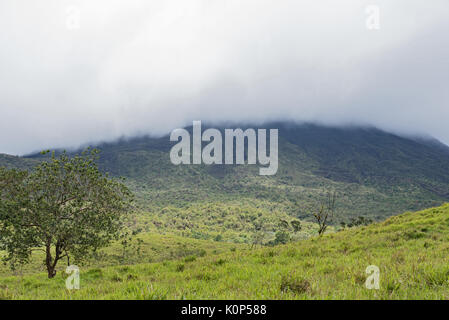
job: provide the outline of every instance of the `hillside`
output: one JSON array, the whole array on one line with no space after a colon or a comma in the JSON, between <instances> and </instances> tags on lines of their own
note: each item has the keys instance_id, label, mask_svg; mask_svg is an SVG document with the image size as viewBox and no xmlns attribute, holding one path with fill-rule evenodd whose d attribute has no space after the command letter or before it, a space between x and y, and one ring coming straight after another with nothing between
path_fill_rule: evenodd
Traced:
<instances>
[{"instance_id":1,"label":"hillside","mask_svg":"<svg viewBox=\"0 0 449 320\"><path fill-rule=\"evenodd\" d=\"M21 157L4 154L0 154L0 167L13 168L21 169L24 170L28 170L32 168L38 163L38 159L32 159Z\"/></svg>"},{"instance_id":2,"label":"hillside","mask_svg":"<svg viewBox=\"0 0 449 320\"><path fill-rule=\"evenodd\" d=\"M155 263L81 270L81 290L67 291L63 282L66 275L62 274L51 280L47 279L45 273L21 277L1 277L0 297L14 299L191 299L449 299L449 268L447 264L449 228L449 203L441 207L412 213L405 213L366 227L359 227L278 247L253 250L239 248L217 255L194 256L180 260ZM380 290L369 290L365 288L366 275L365 270L371 264L380 268Z\"/></svg>"},{"instance_id":3,"label":"hillside","mask_svg":"<svg viewBox=\"0 0 449 320\"><path fill-rule=\"evenodd\" d=\"M232 249L242 248L242 245L231 243L201 240L169 235L164 235L149 233L141 233L126 239L126 245L123 245L121 241L117 241L105 248L90 256L85 257L84 261L76 263L82 268L93 268L132 264L155 262L160 262L192 257L201 257L205 255L213 255L228 252ZM46 271L45 267L42 263L45 257L43 251L35 251L32 255L29 263L15 270L11 270L8 264L0 264L0 276L22 275L39 273ZM57 267L57 273L63 273L67 265L65 261L61 261ZM0 250L0 258L4 252Z\"/></svg>"},{"instance_id":4,"label":"hillside","mask_svg":"<svg viewBox=\"0 0 449 320\"><path fill-rule=\"evenodd\" d=\"M304 238L312 233L310 209L318 206L326 190L335 190L338 194L336 218L332 221L335 225L363 216L379 221L389 216L409 210L418 210L439 205L449 200L449 148L435 140L427 139L406 138L371 128L335 128L312 125L297 125L285 123L273 123L263 127L270 128L279 128L279 170L275 176L259 176L258 166L216 165L188 165L174 166L169 159L169 151L172 144L167 136L159 138L144 137L128 139L94 145L101 150L100 168L114 176L123 176L136 195L136 208L138 213L133 224L135 230L156 233L167 233L202 239L214 239L218 237L226 241L250 243L254 237L258 226L263 225L266 232L265 242L272 239L280 219L302 219L305 232L296 238ZM0 155L0 166L28 168L45 158L39 154L34 154L24 157Z\"/></svg>"},{"instance_id":5,"label":"hillside","mask_svg":"<svg viewBox=\"0 0 449 320\"><path fill-rule=\"evenodd\" d=\"M449 199L449 148L432 140L406 138L375 129L359 128L334 128L311 125L296 125L284 123L273 123L263 127L270 128L279 128L279 170L275 176L259 176L257 166L206 165L190 165L174 166L169 159L170 142L168 137L157 138L141 137L96 145L102 152L100 162L101 168L115 176L124 176L138 197L140 210L158 213L166 207L186 208L197 207L205 202L219 203L220 207L231 201L248 203L252 207L270 211L275 208L292 216L304 219L310 217L306 207L316 204L325 189L333 189L339 192L337 221L346 221L352 216L366 215L378 220L408 210L417 210L441 204ZM39 159L41 155L30 155L22 160Z\"/></svg>"}]
</instances>

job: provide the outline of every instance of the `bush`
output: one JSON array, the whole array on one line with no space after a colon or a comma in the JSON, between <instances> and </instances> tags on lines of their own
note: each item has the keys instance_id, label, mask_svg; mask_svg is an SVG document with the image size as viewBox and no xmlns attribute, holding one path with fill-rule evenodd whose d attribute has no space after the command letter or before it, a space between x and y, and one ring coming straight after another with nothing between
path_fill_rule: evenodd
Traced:
<instances>
[{"instance_id":1,"label":"bush","mask_svg":"<svg viewBox=\"0 0 449 320\"><path fill-rule=\"evenodd\" d=\"M226 260L225 260L221 258L214 262L215 265L220 266L224 264L225 262L226 264Z\"/></svg>"},{"instance_id":2,"label":"bush","mask_svg":"<svg viewBox=\"0 0 449 320\"><path fill-rule=\"evenodd\" d=\"M281 280L281 283L280 288L281 292L286 292L290 291L294 293L299 294L309 293L311 290L311 286L309 281L303 278L297 278L294 274L292 275L284 275Z\"/></svg>"},{"instance_id":3,"label":"bush","mask_svg":"<svg viewBox=\"0 0 449 320\"><path fill-rule=\"evenodd\" d=\"M196 260L196 256L192 256L194 255L190 256L189 256L184 259L184 262L189 263L187 262L192 262Z\"/></svg>"},{"instance_id":4,"label":"bush","mask_svg":"<svg viewBox=\"0 0 449 320\"><path fill-rule=\"evenodd\" d=\"M176 271L179 272L183 272L185 268L185 266L182 262L180 265L179 263L176 267Z\"/></svg>"},{"instance_id":5,"label":"bush","mask_svg":"<svg viewBox=\"0 0 449 320\"><path fill-rule=\"evenodd\" d=\"M275 236L274 243L275 245L280 244L285 244L289 242L290 240L290 235L288 232L284 231L278 231Z\"/></svg>"}]
</instances>

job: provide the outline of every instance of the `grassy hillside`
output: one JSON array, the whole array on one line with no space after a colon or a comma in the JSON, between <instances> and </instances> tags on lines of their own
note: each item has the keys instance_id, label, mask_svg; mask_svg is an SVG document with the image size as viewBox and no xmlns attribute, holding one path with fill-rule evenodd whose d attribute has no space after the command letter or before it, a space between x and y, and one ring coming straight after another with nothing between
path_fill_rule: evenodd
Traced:
<instances>
[{"instance_id":1,"label":"grassy hillside","mask_svg":"<svg viewBox=\"0 0 449 320\"><path fill-rule=\"evenodd\" d=\"M440 207L412 213L405 213L365 227L355 228L272 248L267 247L254 250L239 247L217 255L198 256L164 262L102 268L81 269L81 289L77 291L65 290L64 279L65 275L61 272L55 279L47 280L45 273L20 277L3 277L0 281L0 297L12 299L172 299L219 299L223 298L236 299L449 299L449 268L447 261L449 250L449 204ZM365 270L368 265L377 265L380 269L380 290L367 290L364 285L366 277Z\"/></svg>"},{"instance_id":2,"label":"grassy hillside","mask_svg":"<svg viewBox=\"0 0 449 320\"><path fill-rule=\"evenodd\" d=\"M77 263L80 268L93 268L120 265L168 261L192 256L199 257L207 255L215 255L244 247L242 245L219 241L208 241L181 237L169 234L165 235L150 233L142 233L128 237L126 245L118 241L90 256L80 263ZM45 267L43 263L45 257L42 251L34 251L29 264L26 264L14 271L11 270L8 265L0 264L0 276L23 275L40 273L45 271ZM57 272L63 273L67 265L65 260L59 262ZM2 253L0 250L0 258Z\"/></svg>"}]
</instances>

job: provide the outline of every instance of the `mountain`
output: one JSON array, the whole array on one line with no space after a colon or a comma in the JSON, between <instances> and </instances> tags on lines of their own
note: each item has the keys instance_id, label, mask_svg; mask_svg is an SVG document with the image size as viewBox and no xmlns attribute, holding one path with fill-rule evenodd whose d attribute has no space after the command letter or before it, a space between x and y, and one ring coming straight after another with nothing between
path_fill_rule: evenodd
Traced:
<instances>
[{"instance_id":1,"label":"mountain","mask_svg":"<svg viewBox=\"0 0 449 320\"><path fill-rule=\"evenodd\" d=\"M356 127L342 128L327 127L309 124L272 123L262 127L279 129L279 169L275 176L260 176L256 165L174 165L170 162L169 153L172 144L167 136L159 138L139 137L95 145L101 152L99 167L114 176L123 176L137 196L137 206L146 230L169 230L202 238L211 238L220 234L233 240L246 241L241 235L253 228L254 222L259 219L270 226L276 223L271 216L299 218L304 221L311 221L310 208L317 207L328 189L337 190L337 210L334 223L347 222L353 217L364 216L377 220L408 210L417 210L439 205L449 200L449 147L431 139L403 137L376 129ZM22 157L0 156L0 165L28 168L44 157L40 153ZM245 129L251 125L241 125Z\"/></svg>"},{"instance_id":2,"label":"mountain","mask_svg":"<svg viewBox=\"0 0 449 320\"><path fill-rule=\"evenodd\" d=\"M16 156L9 155L5 154L0 154L0 167L4 167L9 169L14 168L25 170L28 170L32 168L37 164L39 163L38 159L27 158Z\"/></svg>"}]
</instances>

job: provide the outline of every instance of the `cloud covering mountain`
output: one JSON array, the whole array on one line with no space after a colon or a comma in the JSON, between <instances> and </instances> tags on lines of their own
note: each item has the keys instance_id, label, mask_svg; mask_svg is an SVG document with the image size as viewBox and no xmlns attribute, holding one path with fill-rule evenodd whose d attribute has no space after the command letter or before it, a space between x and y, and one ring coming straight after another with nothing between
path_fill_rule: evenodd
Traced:
<instances>
[{"instance_id":1,"label":"cloud covering mountain","mask_svg":"<svg viewBox=\"0 0 449 320\"><path fill-rule=\"evenodd\" d=\"M337 3L331 0L257 1L215 0L121 1L47 0L43 3L15 0L3 0L0 4L0 152L21 154L47 147L76 146L88 142L146 133L163 135L173 128L191 124L191 120L259 122L281 120L310 121L333 125L371 125L392 131L409 134L429 134L449 144L449 58L449 3L445 0L433 0L431 4L418 0L342 0ZM380 30L371 30L366 27L368 4L379 7Z\"/></svg>"}]
</instances>

